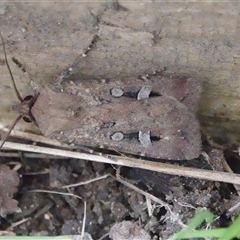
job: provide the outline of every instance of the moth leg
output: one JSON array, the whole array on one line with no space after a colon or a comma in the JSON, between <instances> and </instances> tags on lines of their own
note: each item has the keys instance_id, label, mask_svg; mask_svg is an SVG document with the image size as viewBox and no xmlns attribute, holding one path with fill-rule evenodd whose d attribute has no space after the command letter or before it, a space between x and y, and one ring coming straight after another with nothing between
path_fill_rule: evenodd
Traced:
<instances>
[{"instance_id":1,"label":"moth leg","mask_svg":"<svg viewBox=\"0 0 240 240\"><path fill-rule=\"evenodd\" d=\"M39 88L38 87L37 85L31 77L30 75L24 67L22 63L18 60L16 58L12 57L12 61L17 65L28 78L28 80L30 84L34 91L35 91Z\"/></svg>"}]
</instances>

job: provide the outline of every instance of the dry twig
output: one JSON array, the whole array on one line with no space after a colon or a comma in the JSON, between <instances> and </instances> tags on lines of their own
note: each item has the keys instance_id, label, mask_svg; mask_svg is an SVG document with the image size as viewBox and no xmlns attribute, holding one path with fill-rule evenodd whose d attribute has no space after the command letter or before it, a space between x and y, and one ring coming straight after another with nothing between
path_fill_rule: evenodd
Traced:
<instances>
[{"instance_id":1,"label":"dry twig","mask_svg":"<svg viewBox=\"0 0 240 240\"><path fill-rule=\"evenodd\" d=\"M66 150L55 149L24 144L15 143L11 142L5 142L4 148L16 149L20 150L25 151L48 154L52 155L85 160L100 162L105 163L122 166L132 167L144 169L153 171L160 172L172 175L178 175L200 179L214 181L225 182L235 184L240 184L240 175L231 173L213 171L193 168L180 166L169 164L150 161L140 160L140 159L109 155L105 156L107 157L102 156L84 153L75 152Z\"/></svg>"}]
</instances>

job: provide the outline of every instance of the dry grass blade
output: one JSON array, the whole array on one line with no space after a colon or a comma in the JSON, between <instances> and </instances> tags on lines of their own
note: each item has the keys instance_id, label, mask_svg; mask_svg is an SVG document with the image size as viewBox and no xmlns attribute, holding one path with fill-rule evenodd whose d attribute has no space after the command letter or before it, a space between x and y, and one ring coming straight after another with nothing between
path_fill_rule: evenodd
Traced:
<instances>
[{"instance_id":1,"label":"dry grass blade","mask_svg":"<svg viewBox=\"0 0 240 240\"><path fill-rule=\"evenodd\" d=\"M86 185L91 183L97 181L104 179L112 175L108 174L105 174L105 175L91 179L86 181L73 184L67 185L61 187L62 189L66 188L75 187L83 185Z\"/></svg>"},{"instance_id":2,"label":"dry grass blade","mask_svg":"<svg viewBox=\"0 0 240 240\"><path fill-rule=\"evenodd\" d=\"M32 140L30 141L38 142L46 144L51 145L58 147L71 148L73 148L66 144L62 144L62 143L55 139L51 139L38 134L30 133L17 130L14 130L14 128L11 132L11 137L17 137L23 139ZM1 130L8 133L10 131L9 128L6 128L1 125L3 124L0 124L0 130Z\"/></svg>"},{"instance_id":3,"label":"dry grass blade","mask_svg":"<svg viewBox=\"0 0 240 240\"><path fill-rule=\"evenodd\" d=\"M0 149L2 148L5 142L9 136L11 132L15 126L21 118L21 115L19 115L14 121L8 131L6 132L5 133L2 138L1 140Z\"/></svg>"},{"instance_id":4,"label":"dry grass blade","mask_svg":"<svg viewBox=\"0 0 240 240\"><path fill-rule=\"evenodd\" d=\"M118 176L119 177L113 178L116 180L126 186L139 193L143 195L147 198L161 205L162 206L167 207L165 208L171 212L171 207L165 202L151 194L148 193L144 191L132 184L126 181Z\"/></svg>"},{"instance_id":5,"label":"dry grass blade","mask_svg":"<svg viewBox=\"0 0 240 240\"><path fill-rule=\"evenodd\" d=\"M231 173L213 171L186 167L178 166L170 164L166 164L157 162L148 161L132 158L108 155L106 157L97 155L76 152L49 148L23 144L9 142L5 142L4 146L5 148L14 149L31 152L40 153L71 158L93 161L123 166L139 168L153 171L160 172L172 175L178 175L195 178L213 181L225 182L235 184L240 184L240 175Z\"/></svg>"}]
</instances>

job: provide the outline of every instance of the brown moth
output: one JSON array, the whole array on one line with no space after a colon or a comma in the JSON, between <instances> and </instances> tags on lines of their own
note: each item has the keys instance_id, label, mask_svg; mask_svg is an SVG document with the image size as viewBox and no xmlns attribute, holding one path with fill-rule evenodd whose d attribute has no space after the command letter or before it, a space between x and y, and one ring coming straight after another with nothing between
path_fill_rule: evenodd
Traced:
<instances>
[{"instance_id":1,"label":"brown moth","mask_svg":"<svg viewBox=\"0 0 240 240\"><path fill-rule=\"evenodd\" d=\"M116 151L155 158L159 158L173 160L192 159L199 156L201 149L201 139L199 123L194 112L196 111L201 92L201 84L196 79L180 77L181 78L163 76L162 73L157 73L151 76L141 77L131 77L120 79L97 80L91 79L84 79L71 81L65 81L60 93L56 86L56 80L63 80L62 75L54 79L54 84L49 84L42 88L36 88L34 96L27 96L23 100L18 92L6 58L5 48L4 47L5 60L13 82L14 88L17 93L20 103L14 108L20 115L14 123L12 129L21 116L24 120L31 121L37 125L43 135L51 138L55 138L63 142L94 147L102 147Z\"/></svg>"}]
</instances>

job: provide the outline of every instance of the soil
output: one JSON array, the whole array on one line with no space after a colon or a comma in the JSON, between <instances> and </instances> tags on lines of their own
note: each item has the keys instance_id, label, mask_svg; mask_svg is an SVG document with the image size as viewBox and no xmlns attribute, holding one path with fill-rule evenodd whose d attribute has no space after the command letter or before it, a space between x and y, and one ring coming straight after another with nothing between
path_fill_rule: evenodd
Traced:
<instances>
[{"instance_id":1,"label":"soil","mask_svg":"<svg viewBox=\"0 0 240 240\"><path fill-rule=\"evenodd\" d=\"M182 228L183 224L187 224L192 219L198 211L211 210L218 219L215 223L216 226L227 226L231 221L231 217L237 214L238 210L228 216L228 209L234 205L239 198L232 185L169 175L144 170L121 167L120 172L121 178L164 201L171 207L169 209L151 200L149 208L146 197L136 191L122 184L114 178L116 170L112 165L73 159L48 159L28 158L22 154L21 159L1 157L2 164L11 161L22 163L16 179L16 172L3 164L1 174L4 170L9 179L1 180L9 183L1 193L1 196L7 195L12 197L14 192L14 200L10 198L4 200L10 204L1 205L1 230L11 232L18 235L41 235L45 236L66 235L77 235L81 234L84 215L84 201L86 205L86 215L85 232L91 234L85 237L91 239L167 239ZM187 161L177 161L172 163L181 165L207 169L211 169L215 167L210 165L201 155L198 159ZM222 152L218 150L209 151L209 156L218 154L222 156ZM14 228L13 224L23 219L27 220ZM78 186L63 188L64 186L76 183L82 183ZM38 189L52 191L50 192L33 192ZM9 191L12 185L16 187L10 195ZM106 177L98 180L86 182L102 176ZM16 181L8 181L13 175ZM16 205L11 205L13 201Z\"/></svg>"}]
</instances>

